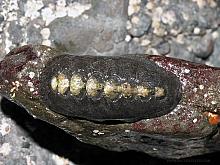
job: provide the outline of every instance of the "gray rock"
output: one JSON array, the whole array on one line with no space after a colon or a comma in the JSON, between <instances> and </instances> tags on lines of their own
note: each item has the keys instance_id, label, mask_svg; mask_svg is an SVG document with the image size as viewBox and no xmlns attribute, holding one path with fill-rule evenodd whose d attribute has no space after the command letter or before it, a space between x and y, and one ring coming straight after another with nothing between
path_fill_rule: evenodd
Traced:
<instances>
[{"instance_id":1,"label":"gray rock","mask_svg":"<svg viewBox=\"0 0 220 165\"><path fill-rule=\"evenodd\" d=\"M67 52L74 53L86 54L91 48L95 50L98 54L102 54L110 51L114 51L114 45L122 42L125 37L126 31L125 26L122 22L126 21L122 18L114 18L116 19L109 18L105 19L102 17L97 18L91 17L87 19L80 17L73 19L69 17L65 17L57 19L51 23L50 22L49 28L51 32L50 38L53 42L54 46L64 50ZM68 32L63 34L63 31Z\"/></svg>"},{"instance_id":2,"label":"gray rock","mask_svg":"<svg viewBox=\"0 0 220 165\"><path fill-rule=\"evenodd\" d=\"M50 38L53 42L54 46L55 46L68 52L76 53L76 52L81 54L82 53L86 51L88 47L91 47L91 45L94 39L95 35L96 35L103 30L103 27L101 26L97 23L95 23L95 20L91 18L84 20L84 19L80 17L75 19L73 19L69 17L63 17L65 18L61 18L57 19L51 23L50 22L49 28L51 32ZM79 35L82 34L84 35Z\"/></svg>"},{"instance_id":3,"label":"gray rock","mask_svg":"<svg viewBox=\"0 0 220 165\"><path fill-rule=\"evenodd\" d=\"M4 20L4 16L0 15L0 25Z\"/></svg>"},{"instance_id":4,"label":"gray rock","mask_svg":"<svg viewBox=\"0 0 220 165\"><path fill-rule=\"evenodd\" d=\"M123 17L127 15L127 11L128 1L126 0L113 0L103 1L91 0L92 8L90 15L92 15L96 17L99 16L103 16L112 18L119 17Z\"/></svg>"},{"instance_id":5,"label":"gray rock","mask_svg":"<svg viewBox=\"0 0 220 165\"><path fill-rule=\"evenodd\" d=\"M27 41L29 43L37 43L35 44L40 43L38 44L42 43L43 39L42 41L42 37L40 33L40 29L35 28L33 25L29 25L27 28L27 36L31 36L33 37L29 37Z\"/></svg>"},{"instance_id":6,"label":"gray rock","mask_svg":"<svg viewBox=\"0 0 220 165\"><path fill-rule=\"evenodd\" d=\"M35 138L34 135L37 130L38 125L37 125L35 120L26 114L26 112L5 100L4 99L1 103L3 109L0 110L0 118L1 128L4 127L4 128L8 127L7 131L2 137L2 131L4 130L1 130L0 143L0 148L4 145L4 149L0 149L1 150L0 157L0 162L3 162L3 164L16 165L18 164L25 165L28 163L26 162L32 162L32 163L45 165L50 164L55 164L54 160L48 158L52 158L53 153L49 152L45 149L37 145L32 138ZM5 106L9 109L14 110L12 111L5 111ZM28 126L28 122L29 124L31 126Z\"/></svg>"},{"instance_id":7,"label":"gray rock","mask_svg":"<svg viewBox=\"0 0 220 165\"><path fill-rule=\"evenodd\" d=\"M213 52L209 57L207 62L205 62L209 65L220 67L220 60L219 56L220 48L220 39L219 37L215 39L214 42L214 48ZM217 29L219 30L215 31L219 36L220 33L220 29Z\"/></svg>"},{"instance_id":8,"label":"gray rock","mask_svg":"<svg viewBox=\"0 0 220 165\"><path fill-rule=\"evenodd\" d=\"M208 35L203 36L205 37L199 38L197 40L196 39L192 45L192 50L194 54L198 57L203 59L207 58L212 54L214 47L214 42L210 34L206 34Z\"/></svg>"},{"instance_id":9,"label":"gray rock","mask_svg":"<svg viewBox=\"0 0 220 165\"><path fill-rule=\"evenodd\" d=\"M194 61L194 56L192 56L190 52L187 50L186 50L184 46L179 44L175 42L172 42L170 50L171 50L170 55L171 57L175 57L181 59L192 61Z\"/></svg>"},{"instance_id":10,"label":"gray rock","mask_svg":"<svg viewBox=\"0 0 220 165\"><path fill-rule=\"evenodd\" d=\"M151 17L150 17L146 14L145 14L142 12L140 12L140 13L132 15L131 19L132 25L131 29L128 30L128 33L135 37L140 37L146 33L149 29L152 21L151 22Z\"/></svg>"},{"instance_id":11,"label":"gray rock","mask_svg":"<svg viewBox=\"0 0 220 165\"><path fill-rule=\"evenodd\" d=\"M9 37L13 44L18 45L22 42L24 38L22 34L23 34L22 31L22 27L19 25L14 21L12 21L9 26L8 31L10 35L10 37Z\"/></svg>"}]
</instances>

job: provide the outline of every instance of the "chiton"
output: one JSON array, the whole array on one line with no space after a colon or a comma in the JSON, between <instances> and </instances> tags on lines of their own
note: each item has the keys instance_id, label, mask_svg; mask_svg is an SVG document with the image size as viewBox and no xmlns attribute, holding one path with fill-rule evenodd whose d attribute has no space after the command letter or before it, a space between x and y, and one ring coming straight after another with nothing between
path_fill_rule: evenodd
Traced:
<instances>
[{"instance_id":1,"label":"chiton","mask_svg":"<svg viewBox=\"0 0 220 165\"><path fill-rule=\"evenodd\" d=\"M167 114L174 109L181 99L181 84L178 78L173 74L164 70L153 62L147 59L143 60L134 59L127 56L116 56L112 57L108 56L87 56L61 55L54 58L49 62L42 72L40 82L40 93L42 99L49 108L51 110L64 115L72 117L82 118L94 121L119 120L127 122L131 122L146 118L152 118Z\"/></svg>"}]
</instances>

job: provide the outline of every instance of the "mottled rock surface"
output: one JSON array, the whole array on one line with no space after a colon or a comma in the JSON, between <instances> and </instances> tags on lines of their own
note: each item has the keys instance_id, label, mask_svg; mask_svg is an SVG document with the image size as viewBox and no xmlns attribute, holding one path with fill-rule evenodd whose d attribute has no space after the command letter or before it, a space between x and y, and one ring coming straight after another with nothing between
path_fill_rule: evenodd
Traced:
<instances>
[{"instance_id":1,"label":"mottled rock surface","mask_svg":"<svg viewBox=\"0 0 220 165\"><path fill-rule=\"evenodd\" d=\"M159 1L137 0L102 0L98 1L94 0L83 0L79 1L71 0L59 0L55 1L47 0L0 0L0 58L2 59L12 48L27 44L43 44L61 49L61 50L75 54L93 54L97 55L132 54L142 53L153 54L166 54L170 56L216 66L220 66L219 50L220 48L220 30L219 26L220 22L220 5L218 1L210 0L192 0L188 1L182 0L163 0ZM2 100L2 111L0 111L0 164L52 164L103 164L104 161L113 164L151 164L173 162L195 162L208 163L213 162L214 154L180 160L159 160L141 153L133 152L126 152L120 153L107 151L99 148L81 143L74 138L60 130L41 121L34 119L21 109L6 100ZM200 153L192 153L188 155L196 155Z\"/></svg>"}]
</instances>

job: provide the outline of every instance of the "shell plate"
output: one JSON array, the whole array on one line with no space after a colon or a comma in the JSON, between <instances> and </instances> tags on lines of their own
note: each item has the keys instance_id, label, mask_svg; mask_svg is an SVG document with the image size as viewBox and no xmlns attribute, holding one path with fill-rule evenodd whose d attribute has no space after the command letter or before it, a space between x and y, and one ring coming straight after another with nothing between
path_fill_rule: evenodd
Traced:
<instances>
[{"instance_id":1,"label":"shell plate","mask_svg":"<svg viewBox=\"0 0 220 165\"><path fill-rule=\"evenodd\" d=\"M147 59L142 60L138 59L130 58L130 56L85 56L61 55L51 60L43 70L41 75L39 90L43 100L50 110L70 117L81 118L94 121L119 120L125 122L133 122L142 119L152 118L167 114L173 110L179 102L181 98L181 84L178 78L174 74L167 72L162 68L158 66L153 62Z\"/></svg>"}]
</instances>

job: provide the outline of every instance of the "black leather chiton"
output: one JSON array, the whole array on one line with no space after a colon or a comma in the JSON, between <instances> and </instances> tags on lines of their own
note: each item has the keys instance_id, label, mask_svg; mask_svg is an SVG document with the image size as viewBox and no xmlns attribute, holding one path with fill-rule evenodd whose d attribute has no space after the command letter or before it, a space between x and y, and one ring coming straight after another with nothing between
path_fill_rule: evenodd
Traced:
<instances>
[{"instance_id":1,"label":"black leather chiton","mask_svg":"<svg viewBox=\"0 0 220 165\"><path fill-rule=\"evenodd\" d=\"M143 60L131 58L128 56L87 56L61 55L50 60L42 72L40 82L40 94L43 100L50 110L71 117L82 118L94 121L119 120L126 122L131 122L143 119L158 117L166 114L172 111L180 101L181 97L181 84L178 78L173 74L164 70L153 62L147 59Z\"/></svg>"}]
</instances>

